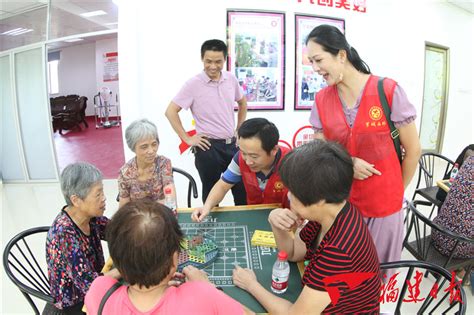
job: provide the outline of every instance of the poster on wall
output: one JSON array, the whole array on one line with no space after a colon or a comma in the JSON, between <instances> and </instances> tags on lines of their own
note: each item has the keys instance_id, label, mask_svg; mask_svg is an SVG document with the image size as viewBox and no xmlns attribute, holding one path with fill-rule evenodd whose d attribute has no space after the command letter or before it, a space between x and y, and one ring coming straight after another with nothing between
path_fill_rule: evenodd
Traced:
<instances>
[{"instance_id":1,"label":"poster on wall","mask_svg":"<svg viewBox=\"0 0 474 315\"><path fill-rule=\"evenodd\" d=\"M118 81L119 77L118 68L118 52L111 52L107 53L104 53L103 56L104 71L103 76L103 82Z\"/></svg>"},{"instance_id":2,"label":"poster on wall","mask_svg":"<svg viewBox=\"0 0 474 315\"><path fill-rule=\"evenodd\" d=\"M295 110L310 110L314 103L314 100L316 93L327 85L323 77L314 72L308 59L306 45L306 40L311 31L316 27L323 24L327 24L332 25L338 28L344 33L345 31L345 21L342 19L324 17L308 15L295 15L295 61Z\"/></svg>"},{"instance_id":3,"label":"poster on wall","mask_svg":"<svg viewBox=\"0 0 474 315\"><path fill-rule=\"evenodd\" d=\"M268 12L236 11L230 9L227 13L227 31L229 50L227 65L228 70L236 76L245 94L249 110L284 110L284 75L285 53L284 41L285 33L285 13Z\"/></svg>"}]
</instances>

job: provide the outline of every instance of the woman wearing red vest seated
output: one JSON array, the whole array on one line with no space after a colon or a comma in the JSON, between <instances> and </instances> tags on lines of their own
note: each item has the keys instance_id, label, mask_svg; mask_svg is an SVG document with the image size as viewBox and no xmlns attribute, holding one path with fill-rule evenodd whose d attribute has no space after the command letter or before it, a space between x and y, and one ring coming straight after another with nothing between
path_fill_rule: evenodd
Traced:
<instances>
[{"instance_id":1,"label":"woman wearing red vest seated","mask_svg":"<svg viewBox=\"0 0 474 315\"><path fill-rule=\"evenodd\" d=\"M278 130L274 124L263 118L254 118L245 121L238 130L238 135L239 151L234 156L231 162L219 181L214 186L208 196L203 207L195 210L192 214L193 221L201 222L209 213L212 208L221 202L227 192L236 184L242 181L246 191L248 205L256 204L279 203L285 207L289 206L287 195L287 190L281 180L278 172L278 168L283 157L287 154L289 150L278 146L279 134Z\"/></svg>"},{"instance_id":2,"label":"woman wearing red vest seated","mask_svg":"<svg viewBox=\"0 0 474 315\"><path fill-rule=\"evenodd\" d=\"M384 89L391 111L390 119L398 130L401 144L405 152L402 164L398 159L387 120L380 102L377 89L378 77L371 74L368 66L359 56L356 50L349 45L341 31L334 26L322 25L312 30L307 39L308 57L315 72L323 76L329 86L317 93L310 120L315 132L315 138L333 140L345 146L351 155L354 163L354 181L349 199L364 216L376 245L380 262L384 262L400 260L401 256L403 235L403 214L402 207L404 191L414 174L420 155L420 145L415 124L416 112L402 88L393 80L385 79Z\"/></svg>"}]
</instances>

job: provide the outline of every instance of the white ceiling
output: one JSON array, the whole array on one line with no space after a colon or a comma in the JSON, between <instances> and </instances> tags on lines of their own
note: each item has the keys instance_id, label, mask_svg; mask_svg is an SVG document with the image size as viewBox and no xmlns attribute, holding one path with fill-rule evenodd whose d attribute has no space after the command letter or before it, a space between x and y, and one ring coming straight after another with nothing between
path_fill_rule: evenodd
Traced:
<instances>
[{"instance_id":1,"label":"white ceiling","mask_svg":"<svg viewBox=\"0 0 474 315\"><path fill-rule=\"evenodd\" d=\"M118 6L111 0L51 0L51 23L49 39L60 38L74 35L104 31L117 29L118 15ZM45 41L46 28L47 6L48 0L0 0L0 50L1 51L37 42ZM440 0L465 10L474 15L474 0ZM10 36L2 35L2 33L17 28L31 29L34 31L17 36ZM108 13L106 15L84 18L79 14L97 10L102 10Z\"/></svg>"},{"instance_id":2,"label":"white ceiling","mask_svg":"<svg viewBox=\"0 0 474 315\"><path fill-rule=\"evenodd\" d=\"M447 0L447 2L452 4L465 10L473 14L474 14L474 0Z\"/></svg>"},{"instance_id":3,"label":"white ceiling","mask_svg":"<svg viewBox=\"0 0 474 315\"><path fill-rule=\"evenodd\" d=\"M51 14L50 22L49 39L61 38L81 34L108 31L117 29L118 17L118 7L110 0L52 0L50 10ZM0 51L46 40L47 0L1 0L0 13ZM17 36L2 35L2 33L17 28L32 29L33 31ZM99 10L106 11L106 15L97 16L85 18L79 14ZM76 44L85 43L84 41L75 43ZM91 38L87 41L93 41Z\"/></svg>"}]
</instances>

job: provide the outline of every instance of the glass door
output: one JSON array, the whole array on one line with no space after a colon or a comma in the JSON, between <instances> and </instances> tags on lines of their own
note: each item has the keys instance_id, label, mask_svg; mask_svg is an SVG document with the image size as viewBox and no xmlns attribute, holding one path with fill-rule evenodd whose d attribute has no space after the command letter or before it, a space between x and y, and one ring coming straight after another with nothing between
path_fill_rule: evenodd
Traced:
<instances>
[{"instance_id":1,"label":"glass door","mask_svg":"<svg viewBox=\"0 0 474 315\"><path fill-rule=\"evenodd\" d=\"M447 109L448 83L449 79L449 49L431 44L425 44L425 62L424 83L423 102L421 118L420 139L423 152L431 152L440 153L444 136L445 120Z\"/></svg>"}]
</instances>

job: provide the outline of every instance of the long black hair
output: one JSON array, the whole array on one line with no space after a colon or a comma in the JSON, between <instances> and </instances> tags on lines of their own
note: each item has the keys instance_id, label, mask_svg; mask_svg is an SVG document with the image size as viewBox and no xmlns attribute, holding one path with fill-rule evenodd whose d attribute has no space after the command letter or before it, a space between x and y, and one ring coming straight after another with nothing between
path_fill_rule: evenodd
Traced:
<instances>
[{"instance_id":1,"label":"long black hair","mask_svg":"<svg viewBox=\"0 0 474 315\"><path fill-rule=\"evenodd\" d=\"M359 71L366 74L370 74L371 72L369 67L360 57L355 48L351 47L347 41L344 34L340 31L337 27L329 25L321 25L314 28L308 36L306 40L306 46L310 40L322 46L324 50L330 53L335 56L339 53L340 50L344 50L346 51L349 62Z\"/></svg>"}]
</instances>

